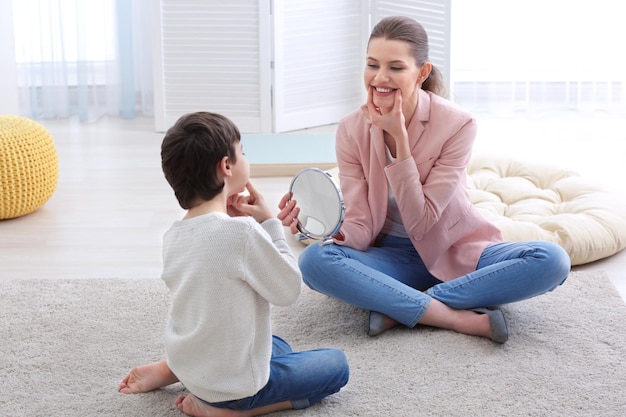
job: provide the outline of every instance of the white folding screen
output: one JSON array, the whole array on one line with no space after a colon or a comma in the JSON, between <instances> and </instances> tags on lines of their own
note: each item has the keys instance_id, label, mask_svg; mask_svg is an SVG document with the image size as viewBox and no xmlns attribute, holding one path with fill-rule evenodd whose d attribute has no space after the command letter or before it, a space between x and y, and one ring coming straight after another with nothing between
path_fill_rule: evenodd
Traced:
<instances>
[{"instance_id":1,"label":"white folding screen","mask_svg":"<svg viewBox=\"0 0 626 417\"><path fill-rule=\"evenodd\" d=\"M271 35L269 5L269 0L161 0L155 16L155 130L163 131L173 124L182 114L195 111L212 111L227 115L245 132L271 132Z\"/></svg>"},{"instance_id":2,"label":"white folding screen","mask_svg":"<svg viewBox=\"0 0 626 417\"><path fill-rule=\"evenodd\" d=\"M363 40L368 30L368 2L357 0L316 0L312 1L275 1L274 13L274 127L276 132L280 132L333 123L361 104L363 90L362 71L364 64Z\"/></svg>"},{"instance_id":3,"label":"white folding screen","mask_svg":"<svg viewBox=\"0 0 626 417\"><path fill-rule=\"evenodd\" d=\"M11 0L0 0L0 9L3 11L0 14L0 51L3 51L0 55L0 73L3 75L0 78L0 114L19 114L18 89L18 78L16 69L14 35L13 30L14 26L13 19L13 6Z\"/></svg>"},{"instance_id":4,"label":"white folding screen","mask_svg":"<svg viewBox=\"0 0 626 417\"><path fill-rule=\"evenodd\" d=\"M401 14L413 17L424 25L429 35L431 59L443 73L447 84L449 77L449 60L450 0L417 1L413 0L382 1L377 0L231 0L161 0L155 16L155 122L157 131L163 131L184 113L202 110L219 112L229 117L246 133L282 132L334 123L361 104L365 96L362 78L366 43L372 25L384 16Z\"/></svg>"}]
</instances>

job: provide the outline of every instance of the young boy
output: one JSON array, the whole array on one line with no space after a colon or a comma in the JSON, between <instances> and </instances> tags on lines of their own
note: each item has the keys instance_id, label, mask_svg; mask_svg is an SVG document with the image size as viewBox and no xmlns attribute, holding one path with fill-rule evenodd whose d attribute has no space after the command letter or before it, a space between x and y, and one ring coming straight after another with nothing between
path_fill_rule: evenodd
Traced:
<instances>
[{"instance_id":1,"label":"young boy","mask_svg":"<svg viewBox=\"0 0 626 417\"><path fill-rule=\"evenodd\" d=\"M305 408L340 390L348 382L349 368L343 351L334 349L294 352L286 342L271 334L270 305L287 306L296 301L301 289L301 276L295 259L286 241L281 223L272 214L264 199L249 182L249 165L242 151L239 130L228 118L215 113L199 112L182 116L164 137L161 153L163 171L186 215L166 232L163 242L163 278L173 298L165 336L166 357L160 361L135 368L120 382L119 391L123 393L143 393L180 381L191 394L176 398L175 405L189 416L254 416L282 410Z\"/></svg>"}]
</instances>

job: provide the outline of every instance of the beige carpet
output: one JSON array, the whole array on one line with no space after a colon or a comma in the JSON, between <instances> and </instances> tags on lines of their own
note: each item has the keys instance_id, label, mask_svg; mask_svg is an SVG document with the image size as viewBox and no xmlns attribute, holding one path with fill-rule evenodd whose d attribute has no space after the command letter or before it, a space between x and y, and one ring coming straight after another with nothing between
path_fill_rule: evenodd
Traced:
<instances>
[{"instance_id":1,"label":"beige carpet","mask_svg":"<svg viewBox=\"0 0 626 417\"><path fill-rule=\"evenodd\" d=\"M300 350L319 347L336 347L345 350L351 366L351 380L341 392L306 410L279 413L285 416L626 416L626 307L604 273L575 272L557 292L505 307L511 334L508 344L500 346L486 340L424 327L392 330L374 339L364 334L365 312L304 289L302 298L290 308L275 308L275 332ZM11 280L0 283L0 416L180 416L172 402L183 389L179 384L152 393L128 396L117 393L117 384L132 366L159 359L162 353L162 330L168 302L166 290L161 280L41 280L35 281Z\"/></svg>"}]
</instances>

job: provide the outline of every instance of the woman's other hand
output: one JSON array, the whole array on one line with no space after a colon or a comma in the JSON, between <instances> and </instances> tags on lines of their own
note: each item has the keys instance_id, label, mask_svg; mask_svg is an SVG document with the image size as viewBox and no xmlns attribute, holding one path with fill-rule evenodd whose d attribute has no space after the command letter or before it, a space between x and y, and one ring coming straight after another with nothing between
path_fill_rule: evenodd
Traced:
<instances>
[{"instance_id":1,"label":"woman's other hand","mask_svg":"<svg viewBox=\"0 0 626 417\"><path fill-rule=\"evenodd\" d=\"M283 226L289 227L292 234L298 234L299 232L297 228L298 220L298 215L300 210L297 206L296 200L291 200L292 194L288 191L281 199L278 206L280 210L276 217L282 222Z\"/></svg>"}]
</instances>

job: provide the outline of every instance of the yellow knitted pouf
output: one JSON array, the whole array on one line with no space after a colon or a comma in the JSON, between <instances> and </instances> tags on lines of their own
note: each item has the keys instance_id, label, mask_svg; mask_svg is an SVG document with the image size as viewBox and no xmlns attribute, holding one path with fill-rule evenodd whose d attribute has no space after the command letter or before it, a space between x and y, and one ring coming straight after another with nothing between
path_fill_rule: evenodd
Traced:
<instances>
[{"instance_id":1,"label":"yellow knitted pouf","mask_svg":"<svg viewBox=\"0 0 626 417\"><path fill-rule=\"evenodd\" d=\"M51 135L42 125L27 118L13 115L0 115L0 219L11 219L34 212L50 199L56 188L58 180L58 159L56 149Z\"/></svg>"}]
</instances>

